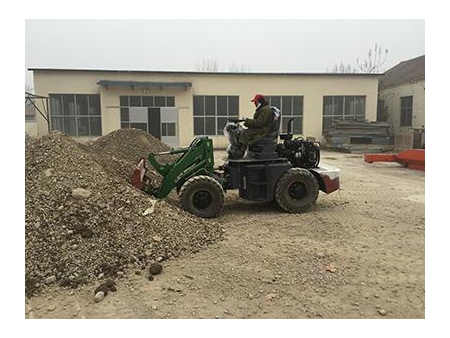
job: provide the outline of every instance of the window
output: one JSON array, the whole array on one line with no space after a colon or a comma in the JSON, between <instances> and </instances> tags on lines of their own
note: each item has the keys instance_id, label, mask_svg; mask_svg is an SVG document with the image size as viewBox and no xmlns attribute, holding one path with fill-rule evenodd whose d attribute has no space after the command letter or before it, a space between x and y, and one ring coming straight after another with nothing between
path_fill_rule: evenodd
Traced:
<instances>
[{"instance_id":1,"label":"window","mask_svg":"<svg viewBox=\"0 0 450 338\"><path fill-rule=\"evenodd\" d=\"M148 108L167 107L175 107L175 98L172 96L120 96L120 105L121 127L122 129L127 128L135 128L140 129L149 133L147 123L142 123L142 121L136 121L130 120L130 107Z\"/></svg>"},{"instance_id":2,"label":"window","mask_svg":"<svg viewBox=\"0 0 450 338\"><path fill-rule=\"evenodd\" d=\"M194 127L194 135L222 135L228 118L238 119L239 113L239 96L193 96L193 103Z\"/></svg>"},{"instance_id":3,"label":"window","mask_svg":"<svg viewBox=\"0 0 450 338\"><path fill-rule=\"evenodd\" d=\"M172 96L120 96L120 107L175 107L175 98Z\"/></svg>"},{"instance_id":4,"label":"window","mask_svg":"<svg viewBox=\"0 0 450 338\"><path fill-rule=\"evenodd\" d=\"M162 123L161 126L161 136L176 136L176 123Z\"/></svg>"},{"instance_id":5,"label":"window","mask_svg":"<svg viewBox=\"0 0 450 338\"><path fill-rule=\"evenodd\" d=\"M58 130L72 136L101 136L101 120L100 99L100 95L74 94L50 94L50 118L51 130Z\"/></svg>"},{"instance_id":6,"label":"window","mask_svg":"<svg viewBox=\"0 0 450 338\"><path fill-rule=\"evenodd\" d=\"M400 126L412 126L412 116L413 98L412 96L408 96L406 97L401 97L401 107L400 122Z\"/></svg>"},{"instance_id":7,"label":"window","mask_svg":"<svg viewBox=\"0 0 450 338\"><path fill-rule=\"evenodd\" d=\"M274 106L280 109L281 113L281 132L286 133L287 129L288 121L293 118L292 126L292 130L293 134L303 134L303 96L266 96L266 100L268 101L270 106Z\"/></svg>"},{"instance_id":8,"label":"window","mask_svg":"<svg viewBox=\"0 0 450 338\"><path fill-rule=\"evenodd\" d=\"M366 96L323 96L323 132L327 131L331 125L335 120L365 120L365 104Z\"/></svg>"}]
</instances>

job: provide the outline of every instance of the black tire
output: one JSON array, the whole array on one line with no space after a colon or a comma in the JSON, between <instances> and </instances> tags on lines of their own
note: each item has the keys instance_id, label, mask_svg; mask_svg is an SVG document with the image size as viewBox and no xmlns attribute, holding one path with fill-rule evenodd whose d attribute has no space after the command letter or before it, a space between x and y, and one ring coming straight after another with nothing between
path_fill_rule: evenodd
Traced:
<instances>
[{"instance_id":1,"label":"black tire","mask_svg":"<svg viewBox=\"0 0 450 338\"><path fill-rule=\"evenodd\" d=\"M225 195L223 188L216 180L209 176L199 175L191 178L184 183L180 190L179 199L180 207L185 210L191 213L204 218L212 218L217 216L223 208Z\"/></svg>"},{"instance_id":2,"label":"black tire","mask_svg":"<svg viewBox=\"0 0 450 338\"><path fill-rule=\"evenodd\" d=\"M319 191L319 186L317 181L313 174L306 169L298 168L291 168L283 175L277 183L275 190L275 199L278 205L287 212L294 213L303 212L314 204L317 199Z\"/></svg>"}]
</instances>

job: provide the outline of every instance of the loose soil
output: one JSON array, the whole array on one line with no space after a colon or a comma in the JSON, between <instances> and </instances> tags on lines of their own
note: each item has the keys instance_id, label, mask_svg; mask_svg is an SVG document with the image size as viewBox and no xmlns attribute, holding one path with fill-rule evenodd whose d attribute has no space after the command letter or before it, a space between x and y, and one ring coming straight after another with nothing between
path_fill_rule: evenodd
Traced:
<instances>
[{"instance_id":1,"label":"loose soil","mask_svg":"<svg viewBox=\"0 0 450 338\"><path fill-rule=\"evenodd\" d=\"M163 270L150 281L148 271L138 270L116 279L117 292L109 292L101 302L94 302L94 291L100 283L93 282L71 289L52 285L25 301L25 318L321 318L425 318L425 172L410 170L395 163L364 163L362 155L348 154L322 151L322 162L335 165L342 170L340 191L327 195L320 193L316 204L307 212L300 214L287 214L273 203L253 203L242 200L233 190L227 193L225 208L216 220L225 229L224 238L195 253L162 261ZM218 160L226 155L222 152L215 152Z\"/></svg>"}]
</instances>

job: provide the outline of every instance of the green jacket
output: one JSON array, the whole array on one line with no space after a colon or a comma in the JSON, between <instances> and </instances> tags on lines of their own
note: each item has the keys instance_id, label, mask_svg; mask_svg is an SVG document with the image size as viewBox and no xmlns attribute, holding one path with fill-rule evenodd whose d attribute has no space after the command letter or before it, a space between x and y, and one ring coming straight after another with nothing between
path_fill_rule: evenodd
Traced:
<instances>
[{"instance_id":1,"label":"green jacket","mask_svg":"<svg viewBox=\"0 0 450 338\"><path fill-rule=\"evenodd\" d=\"M253 119L246 119L244 125L248 128L243 130L239 136L239 142L249 145L253 144L262 139L270 132L271 128L271 124L273 120L273 114L269 105L265 105L258 108L255 112Z\"/></svg>"}]
</instances>

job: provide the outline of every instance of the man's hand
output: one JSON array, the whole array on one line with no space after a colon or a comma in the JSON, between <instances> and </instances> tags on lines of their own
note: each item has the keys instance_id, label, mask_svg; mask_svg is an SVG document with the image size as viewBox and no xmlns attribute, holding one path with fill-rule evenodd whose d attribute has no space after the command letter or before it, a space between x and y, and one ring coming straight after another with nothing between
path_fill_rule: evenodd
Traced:
<instances>
[{"instance_id":1,"label":"man's hand","mask_svg":"<svg viewBox=\"0 0 450 338\"><path fill-rule=\"evenodd\" d=\"M228 119L228 121L234 123L238 123L246 121L248 119Z\"/></svg>"}]
</instances>

